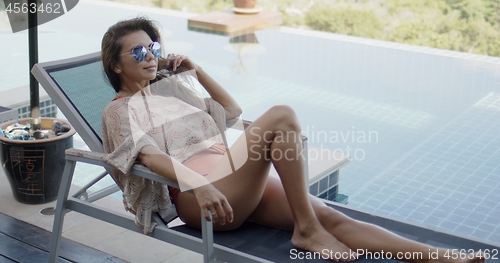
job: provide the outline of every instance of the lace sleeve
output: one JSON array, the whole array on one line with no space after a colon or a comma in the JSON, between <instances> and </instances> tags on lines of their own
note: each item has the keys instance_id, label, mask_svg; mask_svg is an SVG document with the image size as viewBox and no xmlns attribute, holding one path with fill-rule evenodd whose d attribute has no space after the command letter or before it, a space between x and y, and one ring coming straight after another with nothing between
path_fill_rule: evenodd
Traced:
<instances>
[{"instance_id":1,"label":"lace sleeve","mask_svg":"<svg viewBox=\"0 0 500 263\"><path fill-rule=\"evenodd\" d=\"M155 140L144 132L137 124L137 123L134 119L130 117L128 112L121 103L114 103L114 105L112 104L103 111L102 121L103 133L103 145L105 153L107 153L105 160L107 162L124 174L128 173L135 162L137 157L144 146L149 145L159 148L159 147Z\"/></svg>"},{"instance_id":2,"label":"lace sleeve","mask_svg":"<svg viewBox=\"0 0 500 263\"><path fill-rule=\"evenodd\" d=\"M154 139L142 131L133 117L133 115L129 115L127 104L118 100L111 103L103 110L102 125L103 147L106 155L103 159L117 169L110 172L115 181L123 192L123 201L125 209L135 215L135 224L142 228L145 234L151 233L157 224L152 219L152 213L165 211L173 208L172 207L167 187L160 183L156 182L137 176L129 174L130 170L142 148L147 145L158 147L158 145Z\"/></svg>"}]
</instances>

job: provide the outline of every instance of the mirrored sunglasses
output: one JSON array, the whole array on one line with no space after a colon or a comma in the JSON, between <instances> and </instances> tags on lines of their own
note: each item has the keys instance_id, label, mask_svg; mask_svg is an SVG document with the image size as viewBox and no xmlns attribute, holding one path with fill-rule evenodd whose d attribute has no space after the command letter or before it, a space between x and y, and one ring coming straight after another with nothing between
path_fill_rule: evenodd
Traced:
<instances>
[{"instance_id":1,"label":"mirrored sunglasses","mask_svg":"<svg viewBox=\"0 0 500 263\"><path fill-rule=\"evenodd\" d=\"M156 58L160 57L161 53L161 47L160 43L156 42L154 42L149 45L149 49L144 46L137 46L132 49L131 52L120 54L120 56L128 54L132 54L133 57L135 61L140 62L144 61L146 58L148 49L153 55L155 59Z\"/></svg>"}]
</instances>

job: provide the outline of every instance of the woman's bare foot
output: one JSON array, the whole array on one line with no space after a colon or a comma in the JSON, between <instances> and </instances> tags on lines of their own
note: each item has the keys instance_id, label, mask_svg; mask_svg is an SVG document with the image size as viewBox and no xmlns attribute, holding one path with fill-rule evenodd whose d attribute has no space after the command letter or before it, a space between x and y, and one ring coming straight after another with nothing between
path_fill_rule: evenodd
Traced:
<instances>
[{"instance_id":1,"label":"woman's bare foot","mask_svg":"<svg viewBox=\"0 0 500 263\"><path fill-rule=\"evenodd\" d=\"M307 231L300 231L296 229L293 233L291 241L294 246L300 249L306 250L311 252L315 252L319 253L320 257L326 259L328 258L335 261L352 261L357 259L357 254L349 249L346 245L342 243L320 226L314 228Z\"/></svg>"}]
</instances>

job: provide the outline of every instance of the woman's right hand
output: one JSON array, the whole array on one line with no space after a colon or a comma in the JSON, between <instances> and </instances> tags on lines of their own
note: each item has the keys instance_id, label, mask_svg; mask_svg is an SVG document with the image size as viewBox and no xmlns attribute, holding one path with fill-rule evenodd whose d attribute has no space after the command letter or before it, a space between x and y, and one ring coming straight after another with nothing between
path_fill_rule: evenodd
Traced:
<instances>
[{"instance_id":1,"label":"woman's right hand","mask_svg":"<svg viewBox=\"0 0 500 263\"><path fill-rule=\"evenodd\" d=\"M207 221L210 221L209 213L212 213L213 224L220 222L221 225L223 225L227 222L231 223L233 220L233 211L225 196L217 189L211 184L206 184L206 185L193 189L194 194L203 213Z\"/></svg>"}]
</instances>

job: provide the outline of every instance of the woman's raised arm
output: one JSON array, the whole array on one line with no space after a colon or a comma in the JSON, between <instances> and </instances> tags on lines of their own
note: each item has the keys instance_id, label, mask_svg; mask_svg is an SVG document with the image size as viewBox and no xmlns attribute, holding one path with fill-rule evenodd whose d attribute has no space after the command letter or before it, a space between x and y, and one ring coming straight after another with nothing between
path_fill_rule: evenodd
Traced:
<instances>
[{"instance_id":1,"label":"woman's raised arm","mask_svg":"<svg viewBox=\"0 0 500 263\"><path fill-rule=\"evenodd\" d=\"M174 60L174 56L173 54L169 54L166 59L173 59L174 61L172 67L174 71L181 65L181 63L189 69L195 69L198 79L198 80L207 91L213 99L220 103L225 109L226 119L231 119L239 116L242 112L241 108L233 97L219 84L210 76L198 65L191 61L188 57L180 55L176 55Z\"/></svg>"},{"instance_id":2,"label":"woman's raised arm","mask_svg":"<svg viewBox=\"0 0 500 263\"><path fill-rule=\"evenodd\" d=\"M226 119L231 119L239 116L242 112L241 108L233 97L219 84L199 66L196 71L199 81L207 91L213 99L219 102L225 109Z\"/></svg>"}]
</instances>

